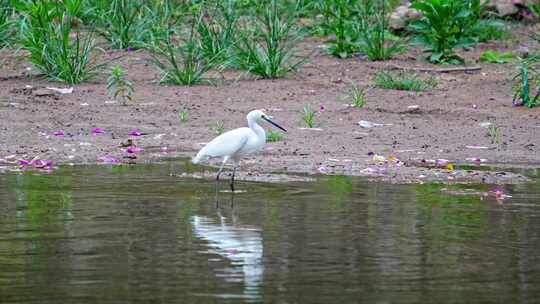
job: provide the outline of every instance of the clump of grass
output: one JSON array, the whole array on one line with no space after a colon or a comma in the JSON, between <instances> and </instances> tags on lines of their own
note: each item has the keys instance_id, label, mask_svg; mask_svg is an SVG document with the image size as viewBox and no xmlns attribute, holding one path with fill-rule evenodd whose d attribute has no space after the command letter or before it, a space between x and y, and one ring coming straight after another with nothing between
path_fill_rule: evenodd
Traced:
<instances>
[{"instance_id":1,"label":"clump of grass","mask_svg":"<svg viewBox=\"0 0 540 304\"><path fill-rule=\"evenodd\" d=\"M493 51L489 50L482 53L479 59L480 62L487 62L501 64L507 63L508 61L516 58L515 54L511 52L505 52Z\"/></svg>"},{"instance_id":2,"label":"clump of grass","mask_svg":"<svg viewBox=\"0 0 540 304\"><path fill-rule=\"evenodd\" d=\"M501 140L501 132L500 127L496 126L495 124L491 124L488 128L488 136L492 139L492 143L497 143L495 144L500 145L502 141Z\"/></svg>"},{"instance_id":3,"label":"clump of grass","mask_svg":"<svg viewBox=\"0 0 540 304\"><path fill-rule=\"evenodd\" d=\"M14 17L14 13L11 7L0 1L0 49L4 47L9 46L12 42L13 38L15 35L15 27L14 29L15 22Z\"/></svg>"},{"instance_id":4,"label":"clump of grass","mask_svg":"<svg viewBox=\"0 0 540 304\"><path fill-rule=\"evenodd\" d=\"M493 40L501 40L510 39L511 35L504 21L498 19L494 16L490 16L481 18L472 29L472 35L480 42L485 42Z\"/></svg>"},{"instance_id":5,"label":"clump of grass","mask_svg":"<svg viewBox=\"0 0 540 304\"><path fill-rule=\"evenodd\" d=\"M357 108L361 108L365 106L366 104L365 93L365 89L363 88L359 88L356 84L352 83L351 85L350 94L350 98L352 101L352 106Z\"/></svg>"},{"instance_id":6,"label":"clump of grass","mask_svg":"<svg viewBox=\"0 0 540 304\"><path fill-rule=\"evenodd\" d=\"M201 43L201 48L203 53L206 58L211 58L218 57L221 62L228 64L231 60L233 48L237 40L238 16L236 4L232 0L228 0L223 2L217 2L216 7L213 14L207 17L202 11L198 13L198 21L196 27Z\"/></svg>"},{"instance_id":7,"label":"clump of grass","mask_svg":"<svg viewBox=\"0 0 540 304\"><path fill-rule=\"evenodd\" d=\"M519 61L516 67L518 71L512 80L513 102L516 105L523 105L531 108L540 105L540 74L538 68L538 64L540 61L540 54L526 58L519 58Z\"/></svg>"},{"instance_id":8,"label":"clump of grass","mask_svg":"<svg viewBox=\"0 0 540 304\"><path fill-rule=\"evenodd\" d=\"M191 85L212 82L205 78L206 73L219 66L220 62L220 56L218 54L211 58L207 58L200 44L200 42L194 29L196 25L196 20L194 20L188 38L181 43L173 39L172 35L168 34L165 40L158 40L149 46L151 54L151 63L159 69L162 75L160 83L170 83L180 85Z\"/></svg>"},{"instance_id":9,"label":"clump of grass","mask_svg":"<svg viewBox=\"0 0 540 304\"><path fill-rule=\"evenodd\" d=\"M107 64L96 64L92 58L92 53L98 49L91 33L83 34L74 26L77 12L66 10L66 7L56 2L37 2L25 3L20 12L23 16L20 42L21 48L28 52L27 57L37 69L53 80L64 81L70 84L76 84L94 76ZM82 0L72 0L80 2Z\"/></svg>"},{"instance_id":10,"label":"clump of grass","mask_svg":"<svg viewBox=\"0 0 540 304\"><path fill-rule=\"evenodd\" d=\"M239 40L236 45L234 57L234 66L241 70L245 70L253 74L261 77L270 79L282 77L289 73L296 71L300 65L304 63L304 59L297 58L295 46L299 41L302 36L295 23L294 15L287 12L280 11L276 0L272 0L270 5L266 5L261 7L253 23L250 27L254 27L253 31L247 30L245 26L239 30Z\"/></svg>"},{"instance_id":11,"label":"clump of grass","mask_svg":"<svg viewBox=\"0 0 540 304\"><path fill-rule=\"evenodd\" d=\"M301 119L303 124L304 125L308 128L315 128L319 127L321 123L320 120L322 116L322 115L325 111L325 109L323 105L321 105L318 111L314 110L310 105L303 106Z\"/></svg>"},{"instance_id":12,"label":"clump of grass","mask_svg":"<svg viewBox=\"0 0 540 304\"><path fill-rule=\"evenodd\" d=\"M283 140L283 136L280 132L274 131L268 131L270 132L266 133L266 140L269 142L277 142Z\"/></svg>"},{"instance_id":13,"label":"clump of grass","mask_svg":"<svg viewBox=\"0 0 540 304\"><path fill-rule=\"evenodd\" d=\"M358 0L324 0L316 3L317 7L323 18L323 30L328 34L332 34L334 38L328 41L330 53L336 57L345 58L359 52L360 49L358 43L360 36L360 26L358 8Z\"/></svg>"},{"instance_id":14,"label":"clump of grass","mask_svg":"<svg viewBox=\"0 0 540 304\"><path fill-rule=\"evenodd\" d=\"M188 120L189 116L188 110L186 109L182 109L179 113L179 118L181 122L186 122Z\"/></svg>"},{"instance_id":15,"label":"clump of grass","mask_svg":"<svg viewBox=\"0 0 540 304\"><path fill-rule=\"evenodd\" d=\"M112 0L107 9L101 11L97 17L99 18L99 26L97 30L103 37L109 41L113 49L126 49L139 44L144 40L143 37L147 32L151 25L149 22L150 20L143 15L144 7L143 2L136 0Z\"/></svg>"},{"instance_id":16,"label":"clump of grass","mask_svg":"<svg viewBox=\"0 0 540 304\"><path fill-rule=\"evenodd\" d=\"M534 1L528 5L528 7L531 12L535 17L538 20L540 20L540 1Z\"/></svg>"},{"instance_id":17,"label":"clump of grass","mask_svg":"<svg viewBox=\"0 0 540 304\"><path fill-rule=\"evenodd\" d=\"M402 72L394 73L385 71L381 71L376 75L375 80L376 85L383 88L390 89L400 90L421 91L425 91L433 89L437 84L437 82L435 78L431 76L425 80L420 78L417 74L413 73Z\"/></svg>"},{"instance_id":18,"label":"clump of grass","mask_svg":"<svg viewBox=\"0 0 540 304\"><path fill-rule=\"evenodd\" d=\"M216 135L220 135L224 133L224 125L223 121L216 121L216 122L211 128L212 132Z\"/></svg>"},{"instance_id":19,"label":"clump of grass","mask_svg":"<svg viewBox=\"0 0 540 304\"><path fill-rule=\"evenodd\" d=\"M331 54L337 57L344 58L349 57L358 53L363 53L371 60L385 60L404 50L404 46L399 39L399 37L394 36L389 33L387 28L388 22L388 17L386 13L388 1L365 0L360 1L356 0L326 0L322 1L318 1L315 5L323 17L322 24L323 30L326 34L330 34L334 37L327 42Z\"/></svg>"},{"instance_id":20,"label":"clump of grass","mask_svg":"<svg viewBox=\"0 0 540 304\"><path fill-rule=\"evenodd\" d=\"M369 0L365 0L361 12L361 30L359 43L361 52L367 56L369 60L377 61L378 60L385 60L390 58L394 55L403 52L405 48L399 37L390 34L387 30L388 22L386 12L386 3L383 1L377 5L377 1Z\"/></svg>"},{"instance_id":21,"label":"clump of grass","mask_svg":"<svg viewBox=\"0 0 540 304\"><path fill-rule=\"evenodd\" d=\"M107 88L111 97L115 100L119 102L123 105L127 105L128 103L132 101L132 96L134 91L133 86L131 82L125 78L125 74L120 66L117 65L112 68L108 78L108 83Z\"/></svg>"}]
</instances>

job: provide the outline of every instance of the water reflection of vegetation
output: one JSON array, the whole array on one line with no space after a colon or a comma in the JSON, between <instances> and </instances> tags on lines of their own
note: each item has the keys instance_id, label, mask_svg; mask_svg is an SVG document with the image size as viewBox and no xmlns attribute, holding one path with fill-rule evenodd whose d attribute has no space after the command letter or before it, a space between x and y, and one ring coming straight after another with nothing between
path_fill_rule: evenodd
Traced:
<instances>
[{"instance_id":1,"label":"water reflection of vegetation","mask_svg":"<svg viewBox=\"0 0 540 304\"><path fill-rule=\"evenodd\" d=\"M420 221L430 228L430 233L438 234L438 237L434 236L433 239L440 239L446 241L458 241L467 239L470 240L481 235L482 229L485 225L487 215L485 206L478 196L462 195L453 195L441 192L441 188L449 188L449 185L437 184L424 184L414 186L419 210ZM457 190L468 186L462 185L451 185Z\"/></svg>"},{"instance_id":2,"label":"water reflection of vegetation","mask_svg":"<svg viewBox=\"0 0 540 304\"><path fill-rule=\"evenodd\" d=\"M15 193L17 205L17 217L28 221L34 228L45 226L52 222L69 219L71 216L69 212L72 202L72 194L71 196L72 183L71 178L67 176L62 177L25 174L23 175L11 175L6 178L9 188Z\"/></svg>"},{"instance_id":3,"label":"water reflection of vegetation","mask_svg":"<svg viewBox=\"0 0 540 304\"><path fill-rule=\"evenodd\" d=\"M325 178L320 180L320 182L322 185L323 189L331 195L330 200L332 208L338 209L343 208L345 202L350 199L351 195L353 191L353 184L351 176L344 176L336 175L334 176L329 176Z\"/></svg>"}]
</instances>

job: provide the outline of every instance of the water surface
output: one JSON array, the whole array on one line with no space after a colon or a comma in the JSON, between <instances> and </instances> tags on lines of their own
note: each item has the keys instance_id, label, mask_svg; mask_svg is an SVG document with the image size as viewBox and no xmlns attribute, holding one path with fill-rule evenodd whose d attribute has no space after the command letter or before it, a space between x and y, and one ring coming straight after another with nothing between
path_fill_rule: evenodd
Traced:
<instances>
[{"instance_id":1,"label":"water surface","mask_svg":"<svg viewBox=\"0 0 540 304\"><path fill-rule=\"evenodd\" d=\"M471 302L534 303L540 295L540 182L504 187L513 197L501 204L491 197L481 199L479 195L451 195L440 190L449 185L394 185L341 176L323 177L315 183L290 183L286 185L240 182L237 188L247 191L236 195L233 210L229 206L230 193L221 193L222 209L214 209L211 181L171 177L169 173L181 171L182 167L167 165L139 165L131 167L87 166L62 168L48 175L29 173L0 175L0 303L143 303L162 302L171 303L256 302L289 303L460 303ZM476 191L489 189L488 185L474 187Z\"/></svg>"}]
</instances>

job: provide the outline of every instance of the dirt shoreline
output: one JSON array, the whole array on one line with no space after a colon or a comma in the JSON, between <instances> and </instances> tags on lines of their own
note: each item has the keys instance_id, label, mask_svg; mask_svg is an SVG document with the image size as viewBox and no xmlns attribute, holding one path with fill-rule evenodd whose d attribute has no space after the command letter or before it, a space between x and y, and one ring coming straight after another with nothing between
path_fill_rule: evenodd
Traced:
<instances>
[{"instance_id":1,"label":"dirt shoreline","mask_svg":"<svg viewBox=\"0 0 540 304\"><path fill-rule=\"evenodd\" d=\"M419 73L420 77L434 76L439 85L431 91L418 93L377 88L368 89L366 106L360 109L348 107L350 100L347 96L351 80L363 88L372 85L376 72L397 66L439 68L433 65L412 59L420 55L420 50L413 49L393 60L382 62L371 62L359 57L342 60L331 57L318 48L322 41L314 39L302 45L307 53L314 53L310 61L295 75L280 80L257 80L246 75L230 72L220 75L215 86L165 86L156 83L159 78L157 71L146 63L147 54L141 50L130 53L115 53L135 87L134 105L126 106L109 102L105 74L91 82L75 86L72 94L47 93L43 88L66 86L41 78L24 76L29 63L14 61L5 51L0 57L4 63L0 69L0 158L10 163L15 159L31 159L37 156L61 164L84 164L101 163L100 158L109 155L127 162L125 148L118 146L131 137L135 145L144 149L133 162L155 162L167 157L192 156L201 145L215 136L211 128L220 120L226 130L246 125L245 116L252 109L263 108L289 131L282 142L269 143L261 154L243 160L242 173L263 174L274 172L289 172L357 175L396 182L425 182L430 181L512 183L527 181L526 177L518 174L481 171L430 169L432 160L444 159L453 164L506 164L512 166L540 167L540 108L530 109L511 106L510 80L514 73L514 65L479 64L482 70L450 73ZM317 110L322 103L326 109L322 116L319 129L306 129L300 124L302 108L308 104ZM485 49L515 50L518 46L502 43L481 44L475 49L461 54L472 64ZM501 144L495 144L484 126L487 121L501 130ZM363 128L357 124L362 120L380 124L371 128ZM179 112L185 108L190 115L186 122L180 122ZM372 153L391 159L386 162L374 160ZM134 129L146 134L139 136L127 135ZM103 128L104 134L92 134L93 128ZM56 131L63 131L65 136L54 136Z\"/></svg>"}]
</instances>

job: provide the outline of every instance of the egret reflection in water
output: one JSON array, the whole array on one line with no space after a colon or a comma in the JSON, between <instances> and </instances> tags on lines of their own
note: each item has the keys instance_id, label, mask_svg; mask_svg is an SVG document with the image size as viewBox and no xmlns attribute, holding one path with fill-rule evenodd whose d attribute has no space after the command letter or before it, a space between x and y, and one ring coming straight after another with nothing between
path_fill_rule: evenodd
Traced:
<instances>
[{"instance_id":1,"label":"egret reflection in water","mask_svg":"<svg viewBox=\"0 0 540 304\"><path fill-rule=\"evenodd\" d=\"M199 238L208 242L208 250L202 252L206 254L216 254L223 257L231 263L231 266L224 269L216 269L216 276L221 277L228 283L244 283L244 295L248 297L252 296L257 297L259 293L259 288L263 279L264 267L262 263L263 250L261 230L254 226L238 226L233 223L227 223L227 219L218 212L219 223L207 217L198 215L192 216L191 221L194 233Z\"/></svg>"}]
</instances>

